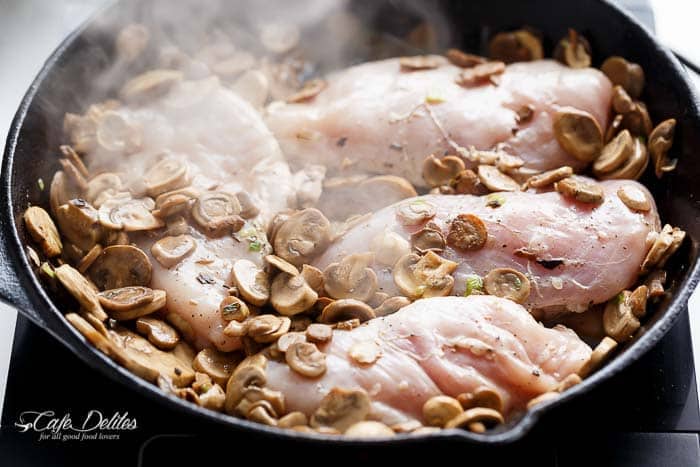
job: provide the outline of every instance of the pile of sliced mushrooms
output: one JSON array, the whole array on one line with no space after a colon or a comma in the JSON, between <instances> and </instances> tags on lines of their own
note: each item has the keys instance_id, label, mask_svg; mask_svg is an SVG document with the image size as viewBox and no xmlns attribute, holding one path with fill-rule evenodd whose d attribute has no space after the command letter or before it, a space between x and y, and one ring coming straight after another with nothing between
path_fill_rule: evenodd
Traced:
<instances>
[{"instance_id":1,"label":"pile of sliced mushrooms","mask_svg":"<svg viewBox=\"0 0 700 467\"><path fill-rule=\"evenodd\" d=\"M413 234L408 254L401 238L384 237L379 261L394 265L393 276L402 296L379 293L369 254L351 254L322 271L309 264L379 199L385 204L417 195L415 188L403 178L390 176L327 178L312 204L299 199L299 210L278 213L270 227L264 268L242 258L233 262L229 294L218 307L226 326L223 334L243 338L244 350L225 354L210 347L197 352L188 341L188 324L166 310L166 291L151 288L152 265L148 255L132 242L133 235L147 233L158 238L150 252L163 268L172 268L195 249L195 240L186 233L191 225L210 238L237 234L258 209L245 193L199 192L188 185L187 165L167 158L144 173L142 195L133 197L117 173L90 173L80 157L98 140L109 145L111 132L120 131L119 122L94 126L115 105L113 100L91 106L85 115L66 114L65 127L70 145L60 146L60 170L52 177L49 210L34 205L24 212L25 225L36 248L29 247L29 255L49 287L57 293L72 296L75 305L65 317L93 345L126 368L169 393L203 407L273 426L311 433L374 437L460 427L479 433L504 422L500 396L488 388L458 397L434 396L423 407L424 422L390 426L368 419L370 396L363 390L333 388L312 416L286 411L284 395L266 387L266 361L285 361L296 374L313 379L326 372L326 356L318 347L333 338L333 331L350 330L371 319L391 314L419 298L450 295L457 264L439 256L447 244L464 251L479 250L487 240L483 221L470 213L455 217L446 236L430 225ZM589 112L563 108L554 118L553 127L558 143L571 155L590 164L597 179L639 179L651 161L653 172L659 178L677 166L669 156L676 121L670 118L654 126L641 99L645 75L640 66L617 56L604 60L601 69L615 85L610 111L615 115L609 128L603 128ZM550 188L583 203L601 203L604 191L595 183L578 177L566 166L541 173L526 169L518 157L496 150L484 151L468 148L455 155L426 155L422 176L433 193L487 195L491 207L503 203L498 192ZM547 393L529 402L528 408L558 395L597 369L619 345L630 339L640 327L649 302L663 297L666 275L662 267L684 239L685 233L668 225L654 238L641 270L645 282L607 302L599 315L605 334L584 369L563 381L557 393ZM457 82L466 87L496 85L506 63L543 58L542 40L531 29L495 34L489 45L490 59L451 49L445 56L462 70ZM467 293L490 294L521 302L530 294L529 279L518 271L500 268L468 280ZM119 98L126 100L161 92L181 77L178 71L155 70L128 81ZM575 69L592 64L590 44L573 29L557 45L554 58ZM423 224L435 215L435 208L425 201L402 204L397 215L404 225ZM138 55L146 31L132 25L119 36L118 48L123 57ZM618 195L632 210L649 211L649 200L631 187ZM315 79L286 98L292 103L312 98L325 84ZM373 345L357 345L349 353L355 361L367 364L379 358ZM429 57L405 57L400 64L405 71L435 67ZM333 202L347 192L364 193L362 203ZM232 72L245 56L217 68L222 77ZM532 117L532 107L517 111L521 123ZM288 48L272 33L269 47ZM255 86L256 76L250 75L236 85ZM476 162L476 170L467 169L464 161ZM213 281L203 274L197 280Z\"/></svg>"}]
</instances>

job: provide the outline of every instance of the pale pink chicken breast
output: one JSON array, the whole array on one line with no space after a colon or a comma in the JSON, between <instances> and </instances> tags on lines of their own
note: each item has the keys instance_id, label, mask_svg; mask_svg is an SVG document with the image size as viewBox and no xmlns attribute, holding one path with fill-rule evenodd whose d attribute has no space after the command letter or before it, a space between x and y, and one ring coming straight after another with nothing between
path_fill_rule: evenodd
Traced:
<instances>
[{"instance_id":1,"label":"pale pink chicken breast","mask_svg":"<svg viewBox=\"0 0 700 467\"><path fill-rule=\"evenodd\" d=\"M585 164L569 155L557 143L552 130L552 115L559 107L570 106L592 113L603 129L607 126L612 85L606 76L594 68L572 69L550 60L510 64L497 85L488 84L467 88L454 83L461 69L445 62L437 69L405 72L400 70L399 59L389 59L355 66L328 76L327 88L307 103L284 104L276 103L268 107L266 120L289 161L299 163L310 161L325 164L333 174L377 173L403 176L417 186L422 186L421 165L428 154L454 153L456 147L490 149L502 142L504 150L523 159L529 168L544 170L566 165L581 169ZM527 123L517 123L516 111L527 104L534 108L533 118Z\"/></svg>"},{"instance_id":2,"label":"pale pink chicken breast","mask_svg":"<svg viewBox=\"0 0 700 467\"><path fill-rule=\"evenodd\" d=\"M560 325L552 329L543 327L521 306L509 300L491 296L472 296L468 297L444 297L419 300L389 316L372 320L351 331L334 331L331 342L318 346L326 355L327 372L319 378L313 379L298 375L284 363L269 361L267 365L267 387L284 393L287 410L312 414L325 394L333 387L366 390L373 401L371 417L390 424L412 419L421 419L421 409L426 400L435 395L444 394L454 397L485 386L498 391L503 400L505 415L524 408L529 399L551 390L565 377L578 371L591 355L591 349L570 330ZM371 342L380 347L381 355L373 364L363 365L357 363L348 355L353 344Z\"/></svg>"},{"instance_id":3,"label":"pale pink chicken breast","mask_svg":"<svg viewBox=\"0 0 700 467\"><path fill-rule=\"evenodd\" d=\"M483 277L493 268L513 268L525 274L531 282L531 292L524 306L549 311L584 311L589 305L606 301L635 282L647 250L647 235L660 229L659 218L652 198L647 189L633 180L600 182L605 194L604 202L598 206L573 201L557 192L527 192L497 193L501 207L490 207L486 204L493 197L465 195L429 195L407 200L379 211L355 226L332 244L313 264L321 270L353 253L374 252L373 269L377 274L380 291L393 295L400 293L392 277L392 266L401 255L409 253L410 236L425 225L404 226L396 215L399 207L415 201L433 204L437 213L431 220L447 238L452 219L461 214L473 214L483 221L489 234L486 243L479 251L459 251L449 245L440 255L459 264L454 273L455 284L451 294L460 296L465 292L467 275L475 273ZM647 213L630 210L618 197L617 189L627 185L637 187L645 194L652 206Z\"/></svg>"}]
</instances>

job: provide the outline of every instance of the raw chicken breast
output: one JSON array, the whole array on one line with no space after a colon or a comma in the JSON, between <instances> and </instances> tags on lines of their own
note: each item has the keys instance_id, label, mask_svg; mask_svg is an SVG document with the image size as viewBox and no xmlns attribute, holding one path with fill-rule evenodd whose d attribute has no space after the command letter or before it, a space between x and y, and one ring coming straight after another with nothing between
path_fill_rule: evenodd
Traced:
<instances>
[{"instance_id":1,"label":"raw chicken breast","mask_svg":"<svg viewBox=\"0 0 700 467\"><path fill-rule=\"evenodd\" d=\"M269 361L267 365L268 388L284 392L287 411L299 410L311 415L325 394L333 387L361 388L367 391L373 401L372 417L390 424L413 418L420 420L422 406L429 397L441 394L455 396L486 386L500 392L506 414L523 408L529 399L553 389L559 381L578 370L590 357L591 349L570 330L560 325L550 330L540 324L521 306L509 300L491 296L471 296L467 297L444 297L419 300L389 316L372 320L351 331L334 331L331 342L319 346L326 354L327 371L321 378L311 379L297 374L284 363ZM377 344L382 354L374 364L359 365L348 354L353 345L366 342Z\"/></svg>"},{"instance_id":2,"label":"raw chicken breast","mask_svg":"<svg viewBox=\"0 0 700 467\"><path fill-rule=\"evenodd\" d=\"M456 280L452 295L462 295L466 287L466 275L475 273L483 277L493 268L513 268L528 276L531 283L531 292L524 306L552 311L584 311L591 304L604 302L634 283L647 250L647 235L659 230L659 219L651 196L645 188L635 181L601 181L605 194L605 201L598 206L576 202L556 192L527 192L497 193L501 207L489 207L486 203L494 197L467 195L429 195L412 199L435 205L436 214L432 221L447 238L452 219L461 214L473 214L483 221L489 235L483 248L476 251L459 251L449 246L439 255L459 264L453 275ZM374 256L373 270L377 273L380 291L393 295L400 293L392 277L392 267L398 257L409 252L410 236L425 225L403 226L397 217L397 209L412 200L407 200L377 212L351 229L327 249L313 264L322 269L350 254L372 251ZM618 198L617 189L627 185L636 187L646 195L652 207L648 213L632 211Z\"/></svg>"},{"instance_id":3,"label":"raw chicken breast","mask_svg":"<svg viewBox=\"0 0 700 467\"><path fill-rule=\"evenodd\" d=\"M489 84L468 88L461 87L454 82L461 70L446 62L437 69L407 72L401 71L398 58L359 65L329 76L327 88L308 103L270 105L267 112L267 122L290 161L301 163L309 161L324 164L335 174L374 173L399 175L422 187L421 166L428 154L454 153L456 146L490 149L502 142L505 151L523 158L527 167L542 170L568 165L580 170L585 164L564 152L553 136L552 115L560 106L570 106L592 113L603 128L607 127L611 82L597 69L570 69L554 61L548 60L508 65L497 86ZM530 122L517 124L516 110L530 104L535 111Z\"/></svg>"}]
</instances>

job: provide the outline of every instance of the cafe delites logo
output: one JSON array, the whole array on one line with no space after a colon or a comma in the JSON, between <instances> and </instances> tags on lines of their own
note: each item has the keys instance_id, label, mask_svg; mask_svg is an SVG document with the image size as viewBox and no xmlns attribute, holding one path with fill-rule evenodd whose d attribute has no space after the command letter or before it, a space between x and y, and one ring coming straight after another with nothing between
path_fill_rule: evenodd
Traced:
<instances>
[{"instance_id":1,"label":"cafe delites logo","mask_svg":"<svg viewBox=\"0 0 700 467\"><path fill-rule=\"evenodd\" d=\"M40 411L24 411L19 414L19 418L15 425L20 433L33 432L39 434L38 441L48 440L69 441L104 440L120 440L120 433L136 430L138 426L136 418L130 417L128 412L121 413L117 411L111 414L104 414L99 410L94 409L89 411L82 417L74 419L70 413L58 414L52 410Z\"/></svg>"}]
</instances>

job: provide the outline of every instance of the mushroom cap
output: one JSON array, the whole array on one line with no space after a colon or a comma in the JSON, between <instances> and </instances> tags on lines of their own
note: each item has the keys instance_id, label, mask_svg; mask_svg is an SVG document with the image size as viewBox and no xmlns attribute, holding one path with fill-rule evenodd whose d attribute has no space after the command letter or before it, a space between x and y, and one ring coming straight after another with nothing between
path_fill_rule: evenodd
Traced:
<instances>
[{"instance_id":1,"label":"mushroom cap","mask_svg":"<svg viewBox=\"0 0 700 467\"><path fill-rule=\"evenodd\" d=\"M305 311L311 308L318 298L318 294L310 286L306 281L303 276L299 275L293 276L287 273L281 272L274 278L271 288L271 303L275 310L286 316L291 316Z\"/></svg>"},{"instance_id":2,"label":"mushroom cap","mask_svg":"<svg viewBox=\"0 0 700 467\"><path fill-rule=\"evenodd\" d=\"M152 266L146 254L140 249L132 245L115 245L105 248L88 270L88 275L101 291L130 286L148 286L151 280L152 272Z\"/></svg>"}]
</instances>

